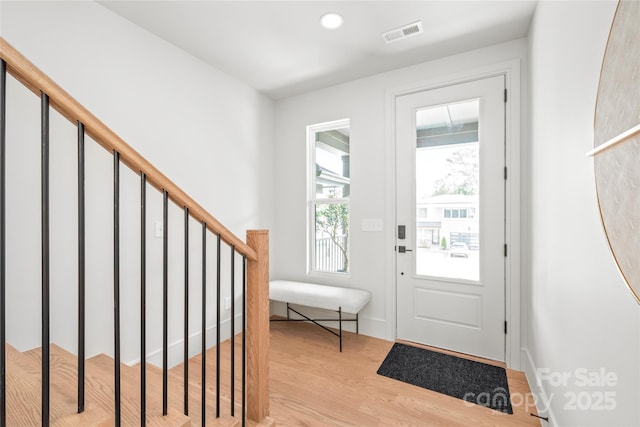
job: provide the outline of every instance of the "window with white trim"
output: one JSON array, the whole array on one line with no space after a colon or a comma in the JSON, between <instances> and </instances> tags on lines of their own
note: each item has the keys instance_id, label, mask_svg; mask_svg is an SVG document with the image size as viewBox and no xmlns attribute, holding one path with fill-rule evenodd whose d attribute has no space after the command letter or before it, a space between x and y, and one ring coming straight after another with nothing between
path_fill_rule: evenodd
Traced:
<instances>
[{"instance_id":1,"label":"window with white trim","mask_svg":"<svg viewBox=\"0 0 640 427\"><path fill-rule=\"evenodd\" d=\"M310 272L333 273L349 273L349 223L350 211L349 207L350 189L350 150L349 119L309 126L307 127L309 161L308 165L309 187L308 193L309 229L309 268Z\"/></svg>"},{"instance_id":2,"label":"window with white trim","mask_svg":"<svg viewBox=\"0 0 640 427\"><path fill-rule=\"evenodd\" d=\"M444 209L444 218L456 218L454 219L463 218L468 218L468 213L467 209Z\"/></svg>"}]
</instances>

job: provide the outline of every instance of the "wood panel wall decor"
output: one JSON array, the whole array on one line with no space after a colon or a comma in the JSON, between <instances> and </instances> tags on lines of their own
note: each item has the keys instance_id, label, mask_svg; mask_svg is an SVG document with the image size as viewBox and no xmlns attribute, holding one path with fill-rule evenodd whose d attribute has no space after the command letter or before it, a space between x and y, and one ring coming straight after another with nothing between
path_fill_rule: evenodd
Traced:
<instances>
[{"instance_id":1,"label":"wood panel wall decor","mask_svg":"<svg viewBox=\"0 0 640 427\"><path fill-rule=\"evenodd\" d=\"M587 154L594 156L596 187L601 218L611 251L623 277L638 303L640 303L640 1L620 1L614 18L605 53L600 78L595 112L594 133L594 150Z\"/></svg>"}]
</instances>

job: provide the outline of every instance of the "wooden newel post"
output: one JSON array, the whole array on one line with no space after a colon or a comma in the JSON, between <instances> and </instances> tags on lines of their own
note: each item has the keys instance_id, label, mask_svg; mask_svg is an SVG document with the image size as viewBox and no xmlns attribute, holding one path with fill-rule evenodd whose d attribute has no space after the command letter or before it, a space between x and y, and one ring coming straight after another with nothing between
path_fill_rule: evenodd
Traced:
<instances>
[{"instance_id":1,"label":"wooden newel post","mask_svg":"<svg viewBox=\"0 0 640 427\"><path fill-rule=\"evenodd\" d=\"M269 416L269 351L270 341L269 318L269 237L268 230L247 230L246 244L257 253L257 261L247 260L247 404L247 415L249 420L259 422Z\"/></svg>"}]
</instances>

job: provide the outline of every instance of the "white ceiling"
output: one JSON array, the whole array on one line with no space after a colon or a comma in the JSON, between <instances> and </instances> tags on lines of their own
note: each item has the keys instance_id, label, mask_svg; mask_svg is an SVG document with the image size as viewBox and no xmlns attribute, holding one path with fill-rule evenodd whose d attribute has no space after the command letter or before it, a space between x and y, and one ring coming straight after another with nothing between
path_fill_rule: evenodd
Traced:
<instances>
[{"instance_id":1,"label":"white ceiling","mask_svg":"<svg viewBox=\"0 0 640 427\"><path fill-rule=\"evenodd\" d=\"M278 99L481 47L526 36L536 2L528 0L494 1L477 0L463 1L450 0L396 1L202 1L98 1L105 7L219 69L237 78L274 99ZM417 21L422 21L425 33L386 45L380 33ZM344 25L336 30L326 30L319 25L319 16L328 11L338 12L344 16Z\"/></svg>"}]
</instances>

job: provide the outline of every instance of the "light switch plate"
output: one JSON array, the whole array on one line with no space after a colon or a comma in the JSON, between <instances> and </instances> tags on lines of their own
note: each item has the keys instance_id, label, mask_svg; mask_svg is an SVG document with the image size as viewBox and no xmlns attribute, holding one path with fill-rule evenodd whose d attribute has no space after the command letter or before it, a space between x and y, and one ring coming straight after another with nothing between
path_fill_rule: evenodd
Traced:
<instances>
[{"instance_id":1,"label":"light switch plate","mask_svg":"<svg viewBox=\"0 0 640 427\"><path fill-rule=\"evenodd\" d=\"M383 231L383 220L378 218L374 218L376 219L362 219L362 231L369 232L379 232Z\"/></svg>"},{"instance_id":2,"label":"light switch plate","mask_svg":"<svg viewBox=\"0 0 640 427\"><path fill-rule=\"evenodd\" d=\"M164 231L163 228L163 222L161 221L156 221L154 225L155 225L154 230L154 234L155 238L163 238Z\"/></svg>"}]
</instances>

